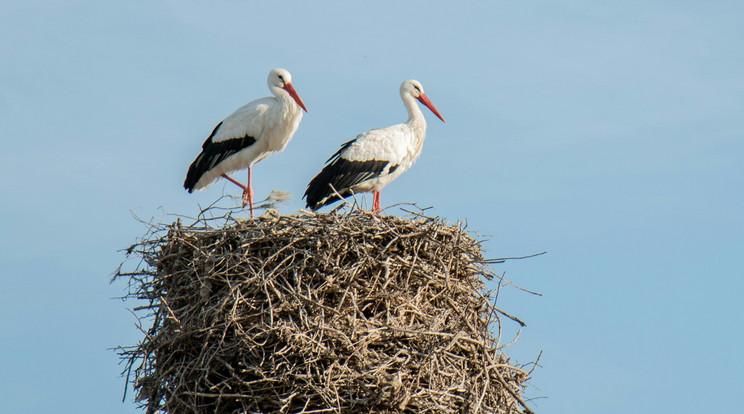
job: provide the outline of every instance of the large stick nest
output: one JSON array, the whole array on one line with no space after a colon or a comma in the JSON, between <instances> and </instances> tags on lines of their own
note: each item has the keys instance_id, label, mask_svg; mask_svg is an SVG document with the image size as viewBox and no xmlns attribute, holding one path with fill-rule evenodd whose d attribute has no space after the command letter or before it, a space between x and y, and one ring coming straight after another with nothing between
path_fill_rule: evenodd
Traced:
<instances>
[{"instance_id":1,"label":"large stick nest","mask_svg":"<svg viewBox=\"0 0 744 414\"><path fill-rule=\"evenodd\" d=\"M147 413L364 413L529 413L520 394L529 374L511 363L500 350L500 311L484 288L484 278L491 278L479 244L460 227L448 226L436 218L376 216L354 211L348 214L307 214L288 216L269 214L251 221L226 220L220 227L203 220L187 227L178 222L158 228L128 250L143 259L135 270L116 274L128 281L130 297L144 302L135 309L145 333L138 346L120 348L127 372Z\"/></svg>"}]
</instances>

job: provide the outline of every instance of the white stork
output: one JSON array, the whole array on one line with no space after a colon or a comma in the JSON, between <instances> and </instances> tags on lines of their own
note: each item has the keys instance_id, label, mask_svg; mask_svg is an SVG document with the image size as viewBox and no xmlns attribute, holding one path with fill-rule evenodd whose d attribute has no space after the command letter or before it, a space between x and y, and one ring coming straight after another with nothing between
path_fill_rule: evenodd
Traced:
<instances>
[{"instance_id":1,"label":"white stork","mask_svg":"<svg viewBox=\"0 0 744 414\"><path fill-rule=\"evenodd\" d=\"M240 108L217 125L203 144L201 152L190 166L183 186L189 193L207 186L221 176L243 189L243 207L250 204L250 213L253 218L252 166L272 153L282 151L287 145L298 128L302 117L302 110L307 111L305 105L293 86L291 74L286 69L277 68L270 71L267 79L268 87L274 96L262 98L251 102ZM247 168L248 173L246 186L226 174Z\"/></svg>"},{"instance_id":2,"label":"white stork","mask_svg":"<svg viewBox=\"0 0 744 414\"><path fill-rule=\"evenodd\" d=\"M373 212L380 212L380 192L383 188L410 168L419 156L424 142L427 124L423 114L415 100L426 106L441 120L445 122L442 116L424 92L422 84L415 80L405 80L400 87L400 95L407 109L409 118L407 122L379 129L370 130L343 144L339 150L328 159L322 171L311 180L304 195L308 208L315 210L339 200L339 196L345 198L359 192L373 192Z\"/></svg>"}]
</instances>

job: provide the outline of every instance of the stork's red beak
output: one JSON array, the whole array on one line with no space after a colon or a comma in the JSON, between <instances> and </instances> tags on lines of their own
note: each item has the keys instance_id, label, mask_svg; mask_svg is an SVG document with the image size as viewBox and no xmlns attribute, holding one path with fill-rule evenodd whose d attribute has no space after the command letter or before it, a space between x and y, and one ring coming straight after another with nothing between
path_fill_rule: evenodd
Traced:
<instances>
[{"instance_id":1,"label":"stork's red beak","mask_svg":"<svg viewBox=\"0 0 744 414\"><path fill-rule=\"evenodd\" d=\"M286 83L284 87L284 88L300 107L306 112L307 112L307 110L304 104L304 103L294 88L291 83Z\"/></svg>"},{"instance_id":2,"label":"stork's red beak","mask_svg":"<svg viewBox=\"0 0 744 414\"><path fill-rule=\"evenodd\" d=\"M441 121L446 123L445 119L443 117L436 108L429 98L423 93L421 93L417 99L424 105L434 113Z\"/></svg>"}]
</instances>

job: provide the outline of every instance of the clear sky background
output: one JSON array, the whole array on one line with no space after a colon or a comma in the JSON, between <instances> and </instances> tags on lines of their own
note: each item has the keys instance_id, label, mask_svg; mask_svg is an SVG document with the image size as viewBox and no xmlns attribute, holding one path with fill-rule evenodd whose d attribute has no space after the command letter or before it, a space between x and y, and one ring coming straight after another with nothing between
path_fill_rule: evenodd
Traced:
<instances>
[{"instance_id":1,"label":"clear sky background","mask_svg":"<svg viewBox=\"0 0 744 414\"><path fill-rule=\"evenodd\" d=\"M131 216L171 219L163 213L191 214L233 187L220 183L192 196L180 188L187 168L214 125L243 103L269 94L264 82L269 68L283 66L292 71L297 88L310 109L288 150L257 165L254 184L259 197L276 188L295 194L282 209L288 214L300 208L303 188L338 145L362 131L403 121L406 113L397 93L402 79L418 78L448 121L443 125L427 112L429 130L423 154L414 168L383 192L382 203L415 202L452 221L463 220L487 239L487 256L497 257L549 251L547 256L495 266L518 284L545 294L538 298L513 289L506 291L500 304L529 323L509 353L518 362L528 362L543 350L542 367L535 372L527 394L541 413L589 413L738 412L744 392L744 313L741 301L744 282L744 8L742 1L490 1L486 2L360 1L313 2L183 1L5 1L0 4L0 198L0 411L10 413L136 413L131 399L121 403L123 384L112 346L135 343L139 337L126 305L112 298L124 293L122 284L109 285L109 277L123 257L120 251L145 231Z\"/></svg>"}]
</instances>

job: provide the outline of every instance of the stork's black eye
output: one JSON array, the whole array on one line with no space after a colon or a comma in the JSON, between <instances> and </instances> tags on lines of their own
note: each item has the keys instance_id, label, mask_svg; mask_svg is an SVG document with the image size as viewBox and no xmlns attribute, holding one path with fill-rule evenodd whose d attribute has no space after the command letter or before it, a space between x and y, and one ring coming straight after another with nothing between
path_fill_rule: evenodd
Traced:
<instances>
[{"instance_id":1,"label":"stork's black eye","mask_svg":"<svg viewBox=\"0 0 744 414\"><path fill-rule=\"evenodd\" d=\"M421 92L420 88L416 85L413 85L416 90L416 91Z\"/></svg>"},{"instance_id":2,"label":"stork's black eye","mask_svg":"<svg viewBox=\"0 0 744 414\"><path fill-rule=\"evenodd\" d=\"M282 75L278 75L278 77L283 83L284 81L284 79Z\"/></svg>"}]
</instances>

